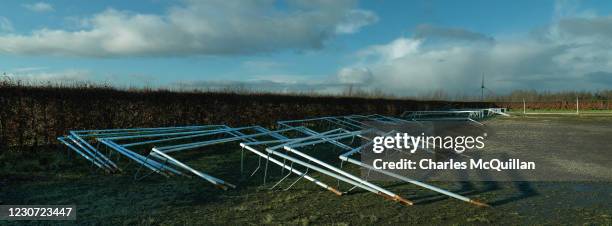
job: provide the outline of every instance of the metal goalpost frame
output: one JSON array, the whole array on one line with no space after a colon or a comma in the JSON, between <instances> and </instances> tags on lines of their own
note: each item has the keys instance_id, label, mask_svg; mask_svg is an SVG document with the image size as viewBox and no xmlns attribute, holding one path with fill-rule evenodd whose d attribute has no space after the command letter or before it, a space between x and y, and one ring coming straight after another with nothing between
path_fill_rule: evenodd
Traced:
<instances>
[{"instance_id":1,"label":"metal goalpost frame","mask_svg":"<svg viewBox=\"0 0 612 226\"><path fill-rule=\"evenodd\" d=\"M359 160L350 157L354 155L360 153L366 146L371 145L373 141L371 140L365 144L361 146L339 155L339 159L343 162L347 162L369 170L370 170L404 181L444 195L454 198L479 206L488 207L488 205L477 200L464 196L449 191L426 183L404 176L385 170L375 168L374 166L364 163ZM393 133L392 131L386 134Z\"/></svg>"},{"instance_id":2,"label":"metal goalpost frame","mask_svg":"<svg viewBox=\"0 0 612 226\"><path fill-rule=\"evenodd\" d=\"M331 165L320 160L303 152L298 150L299 147L328 143L345 150L351 150L355 148L338 141L347 138L353 139L366 133L372 132L376 129L370 128L372 127L363 121L374 121L379 123L392 124L396 124L402 122L407 122L406 120L377 115L364 116L358 115L352 115L350 116L326 117L300 120L280 121L279 125L286 127L292 126L291 124L299 123L306 127L304 124L313 124L313 122L326 123L337 126L344 126L342 134L333 134L329 135L316 133L313 129L309 129L313 134L311 137L301 140L278 145L264 149L270 155L274 155L318 172L360 188L382 196L388 199L396 201L406 205L411 205L414 203L386 189ZM289 153L297 156L290 156Z\"/></svg>"},{"instance_id":3,"label":"metal goalpost frame","mask_svg":"<svg viewBox=\"0 0 612 226\"><path fill-rule=\"evenodd\" d=\"M98 138L106 137L145 134L151 134L167 132L188 131L195 131L208 128L219 127L219 125L210 125L208 126L197 126L175 127L145 128L119 129L95 130L79 130L69 131L69 135L56 138L62 143L89 161L96 166L108 172L117 172L122 170L112 160L93 146L99 146Z\"/></svg>"},{"instance_id":4,"label":"metal goalpost frame","mask_svg":"<svg viewBox=\"0 0 612 226\"><path fill-rule=\"evenodd\" d=\"M265 185L268 167L268 163L271 162L279 166L284 170L288 170L289 174L281 179L278 183L273 186L273 188L286 178L292 173L299 176L298 180L302 178L312 182L321 187L332 192L337 195L341 195L344 194L337 189L318 180L308 175L308 168L303 172L295 168L292 164L288 164L286 159L278 160L265 151L261 151L256 147L260 146L264 146L264 147L277 144L276 146L282 145L286 143L295 143L303 141L313 137L310 135L303 137L284 140L260 141L243 142L239 145L244 149L246 149L251 152L262 158L266 159L266 164L264 174L264 183ZM333 130L327 131L320 134L321 135L341 135L344 131L340 129L335 129ZM296 131L302 131L301 129ZM259 169L259 167L255 170ZM294 182L292 185L296 183Z\"/></svg>"},{"instance_id":5,"label":"metal goalpost frame","mask_svg":"<svg viewBox=\"0 0 612 226\"><path fill-rule=\"evenodd\" d=\"M577 110L574 112L527 112L526 103L526 101L523 97L522 104L523 102L523 107L522 114L525 115L580 115L580 104L579 99L577 96L575 101L576 105L575 109Z\"/></svg>"},{"instance_id":6,"label":"metal goalpost frame","mask_svg":"<svg viewBox=\"0 0 612 226\"><path fill-rule=\"evenodd\" d=\"M329 140L319 139L319 140L302 144L283 145L283 149L289 153L291 153L314 163L307 166L320 172L369 191L387 198L401 203L407 205L413 205L413 202L402 197L388 190L349 173L339 168L333 166L307 154L298 150L299 147L320 143L329 142ZM290 159L290 160L301 164L305 164L304 162L288 155L282 153L273 149L266 149L267 152ZM355 137L359 132L353 132L343 136L339 136L328 138L332 140Z\"/></svg>"},{"instance_id":7,"label":"metal goalpost frame","mask_svg":"<svg viewBox=\"0 0 612 226\"><path fill-rule=\"evenodd\" d=\"M402 118L413 121L469 121L481 125L477 120L481 118L480 114L482 113L481 111L463 110L458 111L452 110L441 110L439 111L407 111L401 114Z\"/></svg>"},{"instance_id":8,"label":"metal goalpost frame","mask_svg":"<svg viewBox=\"0 0 612 226\"><path fill-rule=\"evenodd\" d=\"M85 142L85 139L91 139L134 161L156 173L167 177L175 175L181 175L192 174L209 182L222 189L237 187L232 184L195 169L179 161L170 155L170 153L184 151L222 143L242 141L257 142L256 137L268 136L274 141L284 141L290 139L280 133L294 131L306 136L310 134L303 131L301 127L294 127L271 131L260 126L254 126L233 128L223 125L212 125L208 126L186 127L158 128L128 129L74 131L75 136L79 136L75 141ZM108 164L103 164L103 159L98 156L92 157L96 153L101 153L90 144L84 145L78 143L79 147L65 141L66 145L99 167L108 169ZM133 148L138 147L145 147L155 145L147 154L141 154ZM254 130L254 134L244 134L244 130ZM204 140L193 141L196 138L204 138ZM222 135L226 137L209 137ZM60 136L60 140L67 139ZM167 144L173 142L179 144ZM241 158L241 170L243 160ZM88 154L83 153L85 150Z\"/></svg>"},{"instance_id":9,"label":"metal goalpost frame","mask_svg":"<svg viewBox=\"0 0 612 226\"><path fill-rule=\"evenodd\" d=\"M270 147L264 147L265 153L254 147L256 145L261 145L261 142L241 143L241 146L254 153L266 158L266 173L268 169L268 163L272 162L304 178L339 195L343 193L332 187L310 176L305 172L303 173L295 169L294 164L300 165L308 170L312 170L366 190L375 193L400 201L400 200L407 204L412 204L412 203L382 188L354 176L348 174L339 169L319 166L322 162L314 158L307 159L317 164L310 163L292 156L277 151L291 144L296 145L314 145L319 143L328 142L338 139L353 137L363 131L350 132L342 131L338 129L303 138L293 140ZM283 162L276 160L272 156L283 159ZM266 174L265 172L264 179Z\"/></svg>"},{"instance_id":10,"label":"metal goalpost frame","mask_svg":"<svg viewBox=\"0 0 612 226\"><path fill-rule=\"evenodd\" d=\"M363 186L359 186L355 183L370 187L376 191L365 189L370 191L400 202L404 204L412 205L412 202L396 194L342 170L298 150L297 148L304 146L327 142L343 138L338 136L333 138L322 136L316 141L309 142L283 145L283 147L286 151L297 155L324 168L324 169L308 164L294 157L291 157L274 149L279 149L280 145L265 150L270 153L278 156L307 166L313 168L322 173L333 177L342 180L342 176L349 178L355 181L353 185L363 188ZM372 166L355 159L348 157L360 152L373 141L372 140L360 135L367 131L363 130L349 136L355 137L359 135L360 138L368 140L368 143L355 148L344 145L337 145L337 142L329 142L348 151L338 156L342 163L346 161L359 167L378 172L383 174L433 191L448 196L480 206L488 206L487 204L428 184L406 177L384 170L377 169ZM289 122L309 122L316 121L316 119L298 120L294 120ZM385 132L379 130L378 132L384 135L394 132L392 131ZM338 117L335 119L348 118L352 116L345 116L343 117ZM287 122L278 122L281 123L287 127ZM394 120L400 122L405 122L405 120ZM329 117L319 119L329 119Z\"/></svg>"},{"instance_id":11,"label":"metal goalpost frame","mask_svg":"<svg viewBox=\"0 0 612 226\"><path fill-rule=\"evenodd\" d=\"M479 121L498 115L507 116L511 116L505 112L507 112L507 108L484 108L480 109L456 109L442 110L420 111L406 111L401 114L400 117L408 120L415 121L469 121L477 124L482 125Z\"/></svg>"},{"instance_id":12,"label":"metal goalpost frame","mask_svg":"<svg viewBox=\"0 0 612 226\"><path fill-rule=\"evenodd\" d=\"M146 145L159 142L199 137L216 134L233 130L235 129L222 125L212 125L210 126L198 126L197 128L189 127L185 128L157 129L154 131L145 131L139 130L135 132L125 133L114 133L101 136L98 135L94 136L96 141L106 146L112 150L130 159L155 172L167 177L175 175L186 175L175 168L166 164L167 162L160 163L151 158L148 155L140 154L137 150L129 149L135 146ZM128 141L135 139L140 140L130 142ZM127 140L128 142L120 142ZM144 139L146 141L140 141Z\"/></svg>"},{"instance_id":13,"label":"metal goalpost frame","mask_svg":"<svg viewBox=\"0 0 612 226\"><path fill-rule=\"evenodd\" d=\"M463 108L461 109L450 109L448 110L455 111L481 111L479 119L484 119L498 115L505 116L511 116L505 112L507 112L507 108Z\"/></svg>"},{"instance_id":14,"label":"metal goalpost frame","mask_svg":"<svg viewBox=\"0 0 612 226\"><path fill-rule=\"evenodd\" d=\"M113 153L127 158L154 172L167 177L177 175L189 177L195 176L225 190L236 186L177 160L173 153L198 149L222 143L238 142L241 148L240 173L244 172L244 149L258 157L258 167L251 173L252 177L262 166L262 160L266 160L263 179L265 185L270 162L280 167L283 173L287 170L287 174L274 184L273 189L292 174L298 177L287 189L288 189L301 179L307 180L337 195L345 194L339 188L331 186L313 176L311 172L316 172L322 176L328 176L337 180L339 186L341 181L353 186L347 192L355 188L360 188L405 205L410 205L414 203L376 184L342 169L343 164L347 162L359 168L377 172L424 188L438 193L480 206L488 206L484 203L389 171L378 169L351 157L361 153L365 147L373 142L368 134L385 135L396 131L378 127L393 126L422 121L465 120L476 122L497 115L507 116L505 108L485 108L481 109L453 109L445 111L406 111L399 118L375 114L371 115L358 115L332 116L304 119L278 121L276 131L259 126L231 127L224 125L205 125L170 127L114 129L96 130L70 130L68 135L56 138L62 143L94 165L108 172L118 172L123 170L111 158ZM320 145L330 145L341 150L338 157L339 168L308 153L305 147L316 147ZM365 140L365 144L355 147L355 139ZM109 151L106 155L100 151L101 144Z\"/></svg>"},{"instance_id":15,"label":"metal goalpost frame","mask_svg":"<svg viewBox=\"0 0 612 226\"><path fill-rule=\"evenodd\" d=\"M275 139L284 139L280 133L294 129L288 129L275 131L271 131L259 126L254 126L234 128L223 126L222 128L195 133L185 132L158 134L139 135L131 136L98 138L100 142L144 165L155 172L165 174L167 169L175 174L174 167L201 178L225 190L229 188L235 188L236 186L232 184L195 169L181 162L170 155L170 153L184 151L222 143L241 141L252 141L254 137L266 136L267 135ZM130 147L148 145L157 144L151 150L146 157L133 152L126 148ZM118 143L116 141L137 138L150 138L153 137L164 137L161 139L151 139L143 141ZM223 134L227 137L220 137L206 138L200 141L194 141L190 139L198 137L200 138L208 136L218 136ZM252 130L257 132L253 134L243 134L243 130ZM175 142L181 140L187 140L176 144L168 145L167 142L171 141ZM157 161L165 163L157 165ZM150 165L149 161L154 163ZM173 135L173 137L167 137Z\"/></svg>"},{"instance_id":16,"label":"metal goalpost frame","mask_svg":"<svg viewBox=\"0 0 612 226\"><path fill-rule=\"evenodd\" d=\"M160 146L152 148L150 155L156 158L164 161L168 160L168 162L178 167L188 171L203 179L208 181L217 186L223 189L227 189L227 187L235 188L236 186L202 172L198 171L183 163L171 157L169 153L184 151L217 144L241 141L260 142L256 137L268 136L273 139L270 141L285 141L290 139L282 135L282 133L294 131L300 131L295 128L289 128L271 131L259 126L253 126L251 127L246 127L217 132L218 133L225 133L231 137L229 137L212 139L198 142L186 143L176 145ZM245 129L253 129L258 132L254 134L245 134L239 131ZM241 153L241 172L243 169L243 164L244 160L243 153Z\"/></svg>"}]
</instances>

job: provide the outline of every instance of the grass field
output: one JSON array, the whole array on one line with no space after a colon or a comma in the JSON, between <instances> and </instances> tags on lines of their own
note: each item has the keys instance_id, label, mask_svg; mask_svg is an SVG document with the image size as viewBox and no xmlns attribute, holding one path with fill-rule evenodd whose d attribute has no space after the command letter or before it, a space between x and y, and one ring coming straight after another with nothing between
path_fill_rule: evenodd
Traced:
<instances>
[{"instance_id":1,"label":"grass field","mask_svg":"<svg viewBox=\"0 0 612 226\"><path fill-rule=\"evenodd\" d=\"M539 114L543 115L547 114L558 115L570 115L593 116L600 116L598 115L607 116L612 116L612 110L580 110L578 114L577 115L576 110L569 110L547 109L530 109L525 111L525 112L521 109L517 109L509 111L510 114L517 115L523 115L524 113L528 114Z\"/></svg>"},{"instance_id":2,"label":"grass field","mask_svg":"<svg viewBox=\"0 0 612 226\"><path fill-rule=\"evenodd\" d=\"M351 225L358 224L431 224L435 225L510 224L531 224L608 225L612 223L612 182L533 182L527 181L505 182L437 182L432 184L490 203L493 208L480 208L408 184L382 183L385 187L416 202L415 206L404 206L368 192L359 191L343 196L337 196L305 181L300 181L288 191L270 190L271 182L263 187L261 173L246 179L241 177L238 169L240 150L234 143L212 147L204 154L182 156L182 160L192 159L187 164L200 167L214 175L239 185L238 189L227 191L219 190L199 179L175 178L167 179L157 175L152 175L136 181L133 174L139 169L134 163L122 174L108 175L93 168L83 160L61 147L48 147L28 156L2 156L0 161L7 163L0 167L0 201L4 204L77 204L77 224L134 224L138 225L161 224L296 224L300 225L317 224ZM545 124L553 123L587 131L600 125L612 125L612 118L598 117L547 117L518 117L493 119L485 123L501 128L516 128L522 126L541 127L541 131L534 130L529 136L536 136L548 133ZM607 130L603 130L602 134L579 137L577 142L584 142L606 136ZM258 162L251 155L247 162L247 168L252 170ZM529 150L548 151L545 146L535 144ZM285 188L297 178L291 177L279 187ZM272 168L274 176L277 180L281 176L279 168ZM611 158L609 154L600 158ZM124 166L130 163L120 162Z\"/></svg>"}]
</instances>

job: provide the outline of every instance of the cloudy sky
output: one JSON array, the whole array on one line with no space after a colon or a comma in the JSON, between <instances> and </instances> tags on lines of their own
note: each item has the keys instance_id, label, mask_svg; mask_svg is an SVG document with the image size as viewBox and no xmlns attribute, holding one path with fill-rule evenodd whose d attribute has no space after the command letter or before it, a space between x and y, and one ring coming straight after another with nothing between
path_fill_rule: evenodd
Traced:
<instances>
[{"instance_id":1,"label":"cloudy sky","mask_svg":"<svg viewBox=\"0 0 612 226\"><path fill-rule=\"evenodd\" d=\"M400 95L411 95L443 89L452 94L479 95L480 79L484 75L489 92L506 93L514 89L562 90L595 90L612 88L612 1L520 1L483 0L447 1L415 0L404 1L298 0L277 1L271 0L208 0L72 1L66 0L44 1L5 0L0 5L0 72L16 79L65 82L80 81L104 82L118 86L182 87L187 88L238 86L267 90L338 92L350 85Z\"/></svg>"}]
</instances>

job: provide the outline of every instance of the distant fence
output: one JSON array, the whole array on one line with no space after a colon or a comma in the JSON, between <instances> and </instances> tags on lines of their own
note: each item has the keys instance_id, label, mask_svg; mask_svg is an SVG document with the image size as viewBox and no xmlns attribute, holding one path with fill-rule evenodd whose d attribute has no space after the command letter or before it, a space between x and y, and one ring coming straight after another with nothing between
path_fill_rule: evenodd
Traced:
<instances>
[{"instance_id":1,"label":"distant fence","mask_svg":"<svg viewBox=\"0 0 612 226\"><path fill-rule=\"evenodd\" d=\"M576 101L548 101L544 102L540 101L531 101L525 100L525 107L527 111L534 110L559 110L576 111ZM612 110L612 103L608 100L580 100L578 105L580 110ZM514 111L523 111L523 102L522 101L518 102L497 102L496 104L500 107L504 107Z\"/></svg>"},{"instance_id":2,"label":"distant fence","mask_svg":"<svg viewBox=\"0 0 612 226\"><path fill-rule=\"evenodd\" d=\"M35 150L44 145L57 144L56 137L65 134L68 130L143 127L155 127L202 124L253 125L273 126L276 121L286 119L297 119L331 115L364 114L375 114L398 115L407 110L428 110L444 108L472 108L494 106L490 103L470 102L425 101L332 97L300 96L265 94L199 93L187 93L162 91L134 92L100 88L60 88L44 87L0 86L0 152L10 150Z\"/></svg>"}]
</instances>

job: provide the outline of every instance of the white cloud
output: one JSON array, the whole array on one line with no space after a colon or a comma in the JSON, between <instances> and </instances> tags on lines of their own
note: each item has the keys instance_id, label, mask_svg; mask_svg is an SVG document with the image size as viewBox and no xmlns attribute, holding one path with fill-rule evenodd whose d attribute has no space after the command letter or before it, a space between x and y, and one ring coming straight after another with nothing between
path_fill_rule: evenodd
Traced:
<instances>
[{"instance_id":1,"label":"white cloud","mask_svg":"<svg viewBox=\"0 0 612 226\"><path fill-rule=\"evenodd\" d=\"M44 29L34 31L29 35L0 35L0 53L35 55L62 55L96 57L135 56L215 55L234 54L250 54L291 49L296 50L315 49L322 48L326 42L339 33L351 33L372 22L375 17L372 12L355 9L355 3L349 0L335 1L315 1L289 0L286 8L280 9L274 1L264 0L238 1L212 0L203 1L189 0L182 5L171 7L164 15L145 14L109 9L96 14L81 24L89 24L88 28L76 31Z\"/></svg>"},{"instance_id":2,"label":"white cloud","mask_svg":"<svg viewBox=\"0 0 612 226\"><path fill-rule=\"evenodd\" d=\"M554 4L553 20L557 20L563 18L575 16L577 12L579 9L579 1L577 0L556 0Z\"/></svg>"},{"instance_id":3,"label":"white cloud","mask_svg":"<svg viewBox=\"0 0 612 226\"><path fill-rule=\"evenodd\" d=\"M27 72L40 71L46 69L46 67L21 67L19 68L15 68L11 70L12 72L21 73Z\"/></svg>"},{"instance_id":4,"label":"white cloud","mask_svg":"<svg viewBox=\"0 0 612 226\"><path fill-rule=\"evenodd\" d=\"M436 28L435 33L453 36L460 36L461 42L448 41L443 43L435 42L429 36L401 37L384 44L367 47L356 53L358 59L355 63L340 70L337 74L339 81L347 77L347 68L366 67L370 69L372 78L368 86L401 95L416 95L437 90L443 90L450 94L456 94L476 96L480 93L480 80L482 75L486 75L486 86L494 92L503 93L514 89L577 90L591 90L608 88L612 85L610 76L612 71L612 29L612 17L606 16L563 18L534 34L511 38L498 37L484 45L469 43L486 41L488 36L469 31L460 30L455 28Z\"/></svg>"},{"instance_id":5,"label":"white cloud","mask_svg":"<svg viewBox=\"0 0 612 226\"><path fill-rule=\"evenodd\" d=\"M465 29L457 28L439 27L426 24L423 24L416 27L414 34L415 38L440 39L447 41L472 41L489 42L493 42L494 39L483 34L471 31Z\"/></svg>"},{"instance_id":6,"label":"white cloud","mask_svg":"<svg viewBox=\"0 0 612 226\"><path fill-rule=\"evenodd\" d=\"M34 67L30 68L22 68L14 70L14 73L7 74L10 78L21 81L30 82L41 83L41 84L49 82L55 83L57 82L61 83L66 82L76 82L89 81L93 79L93 75L90 71L86 70L78 69L67 69L58 71L44 70L38 67Z\"/></svg>"},{"instance_id":7,"label":"white cloud","mask_svg":"<svg viewBox=\"0 0 612 226\"><path fill-rule=\"evenodd\" d=\"M360 57L369 57L373 56L380 60L384 62L393 60L404 57L411 54L418 54L419 48L423 40L418 39L398 38L387 44L370 46L359 52Z\"/></svg>"},{"instance_id":8,"label":"white cloud","mask_svg":"<svg viewBox=\"0 0 612 226\"><path fill-rule=\"evenodd\" d=\"M10 32L14 31L14 30L13 26L11 22L8 18L0 16L0 32Z\"/></svg>"},{"instance_id":9,"label":"white cloud","mask_svg":"<svg viewBox=\"0 0 612 226\"><path fill-rule=\"evenodd\" d=\"M361 27L377 22L379 18L377 15L370 11L364 10L348 10L344 19L341 23L337 24L336 29L335 28L337 34L349 34L357 32Z\"/></svg>"},{"instance_id":10,"label":"white cloud","mask_svg":"<svg viewBox=\"0 0 612 226\"><path fill-rule=\"evenodd\" d=\"M338 79L341 83L346 84L364 84L371 81L372 77L373 77L371 72L369 69L365 68L356 68L350 67L352 68L342 68L338 73Z\"/></svg>"},{"instance_id":11,"label":"white cloud","mask_svg":"<svg viewBox=\"0 0 612 226\"><path fill-rule=\"evenodd\" d=\"M22 6L29 10L36 12L47 12L54 11L54 7L51 4L43 2L35 2L37 3L29 4L25 4Z\"/></svg>"}]
</instances>

